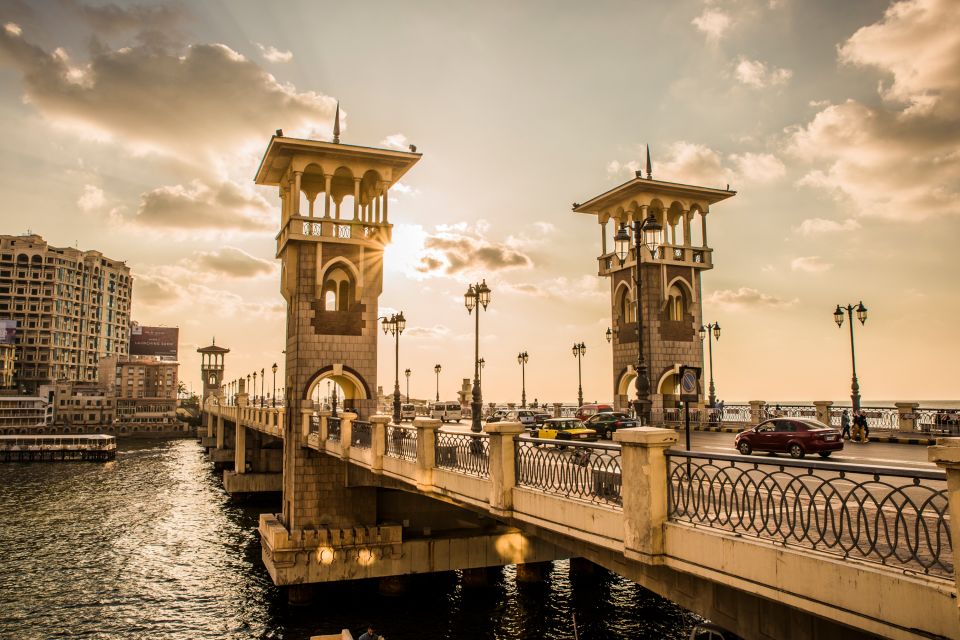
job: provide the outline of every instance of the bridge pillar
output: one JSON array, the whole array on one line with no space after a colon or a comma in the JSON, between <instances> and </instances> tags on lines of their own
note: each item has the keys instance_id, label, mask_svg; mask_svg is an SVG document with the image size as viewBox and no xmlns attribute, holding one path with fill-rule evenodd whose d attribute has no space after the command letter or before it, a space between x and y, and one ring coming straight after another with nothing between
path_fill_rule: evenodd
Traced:
<instances>
[{"instance_id":1,"label":"bridge pillar","mask_svg":"<svg viewBox=\"0 0 960 640\"><path fill-rule=\"evenodd\" d=\"M216 418L213 414L209 412L205 414L207 434L207 438L214 438L214 426Z\"/></svg>"},{"instance_id":2,"label":"bridge pillar","mask_svg":"<svg viewBox=\"0 0 960 640\"><path fill-rule=\"evenodd\" d=\"M750 407L750 414L751 424L754 425L758 424L763 420L764 414L765 401L752 400L749 401Z\"/></svg>"},{"instance_id":3,"label":"bridge pillar","mask_svg":"<svg viewBox=\"0 0 960 640\"><path fill-rule=\"evenodd\" d=\"M916 431L917 422L916 415L916 411L920 403L904 402L895 403L898 414L898 426L900 431L908 432L912 432Z\"/></svg>"},{"instance_id":4,"label":"bridge pillar","mask_svg":"<svg viewBox=\"0 0 960 640\"><path fill-rule=\"evenodd\" d=\"M515 436L525 431L522 424L518 422L485 423L484 431L490 434L489 447L489 475L491 482L490 508L495 515L509 515L513 508L513 490L516 483Z\"/></svg>"},{"instance_id":5,"label":"bridge pillar","mask_svg":"<svg viewBox=\"0 0 960 640\"><path fill-rule=\"evenodd\" d=\"M441 420L424 417L416 417L413 424L417 430L416 486L418 490L429 492L433 490L433 471L435 464L436 431L441 427Z\"/></svg>"},{"instance_id":6,"label":"bridge pillar","mask_svg":"<svg viewBox=\"0 0 960 640\"><path fill-rule=\"evenodd\" d=\"M614 440L621 443L622 486L629 489L623 492L624 532L624 547L626 557L650 564L659 564L663 553L664 531L668 513L667 496L667 466L665 450L678 441L677 434L674 430L648 427L618 429L614 434Z\"/></svg>"},{"instance_id":7,"label":"bridge pillar","mask_svg":"<svg viewBox=\"0 0 960 640\"><path fill-rule=\"evenodd\" d=\"M928 448L928 460L945 469L947 478L947 492L949 504L950 522L950 536L952 541L960 541L960 438L937 438L937 445ZM953 553L954 579L956 587L960 593L960 544L952 544ZM960 600L953 600L960 608ZM958 617L960 619L960 609L957 609Z\"/></svg>"},{"instance_id":8,"label":"bridge pillar","mask_svg":"<svg viewBox=\"0 0 960 640\"><path fill-rule=\"evenodd\" d=\"M246 471L246 443L247 429L239 419L235 426L235 433L234 452L235 456L234 463L234 471L238 474L244 474Z\"/></svg>"},{"instance_id":9,"label":"bridge pillar","mask_svg":"<svg viewBox=\"0 0 960 640\"><path fill-rule=\"evenodd\" d=\"M834 402L830 401L814 401L815 409L815 418L820 422L829 426L831 423L831 408Z\"/></svg>"},{"instance_id":10,"label":"bridge pillar","mask_svg":"<svg viewBox=\"0 0 960 640\"><path fill-rule=\"evenodd\" d=\"M218 415L216 419L217 420L216 427L216 449L225 449L225 423L224 419L222 415Z\"/></svg>"},{"instance_id":11,"label":"bridge pillar","mask_svg":"<svg viewBox=\"0 0 960 640\"><path fill-rule=\"evenodd\" d=\"M481 568L462 569L462 579L464 587L487 587L495 578L496 574L502 572L502 568L498 567L494 568L490 567L479 567Z\"/></svg>"},{"instance_id":12,"label":"bridge pillar","mask_svg":"<svg viewBox=\"0 0 960 640\"><path fill-rule=\"evenodd\" d=\"M340 438L341 450L341 457L344 462L349 462L351 455L352 431L353 421L357 420L358 414L351 412L345 411L341 413L341 434Z\"/></svg>"},{"instance_id":13,"label":"bridge pillar","mask_svg":"<svg viewBox=\"0 0 960 640\"><path fill-rule=\"evenodd\" d=\"M383 469L383 457L386 452L386 425L391 422L391 416L378 414L371 417L370 420L372 425L371 446L372 455L371 464L371 471L376 474L381 474Z\"/></svg>"},{"instance_id":14,"label":"bridge pillar","mask_svg":"<svg viewBox=\"0 0 960 640\"><path fill-rule=\"evenodd\" d=\"M517 564L516 580L518 584L532 584L541 583L544 579L544 577L551 567L551 562L534 562L532 563L521 563Z\"/></svg>"}]
</instances>

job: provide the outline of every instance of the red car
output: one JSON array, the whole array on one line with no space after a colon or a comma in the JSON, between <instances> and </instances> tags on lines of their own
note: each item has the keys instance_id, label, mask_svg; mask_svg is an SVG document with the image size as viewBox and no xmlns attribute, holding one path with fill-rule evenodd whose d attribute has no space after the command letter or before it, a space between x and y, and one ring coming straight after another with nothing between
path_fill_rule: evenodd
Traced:
<instances>
[{"instance_id":1,"label":"red car","mask_svg":"<svg viewBox=\"0 0 960 640\"><path fill-rule=\"evenodd\" d=\"M773 418L737 434L734 444L741 454L748 455L756 451L763 451L788 453L794 458L802 458L807 453L816 453L824 458L830 457L831 452L843 449L843 441L839 431L816 420L807 418Z\"/></svg>"}]
</instances>

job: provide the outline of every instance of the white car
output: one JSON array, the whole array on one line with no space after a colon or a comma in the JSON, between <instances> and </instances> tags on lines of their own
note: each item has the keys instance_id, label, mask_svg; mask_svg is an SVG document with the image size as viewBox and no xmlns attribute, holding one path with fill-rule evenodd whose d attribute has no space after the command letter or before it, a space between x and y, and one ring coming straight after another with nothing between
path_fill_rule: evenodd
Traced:
<instances>
[{"instance_id":1,"label":"white car","mask_svg":"<svg viewBox=\"0 0 960 640\"><path fill-rule=\"evenodd\" d=\"M401 405L400 418L401 422L405 420L413 421L416 416L416 408L414 404L406 403Z\"/></svg>"},{"instance_id":2,"label":"white car","mask_svg":"<svg viewBox=\"0 0 960 640\"><path fill-rule=\"evenodd\" d=\"M443 422L451 422L455 421L459 423L463 416L462 406L457 402L438 402L431 405L431 418L435 419L439 419Z\"/></svg>"}]
</instances>

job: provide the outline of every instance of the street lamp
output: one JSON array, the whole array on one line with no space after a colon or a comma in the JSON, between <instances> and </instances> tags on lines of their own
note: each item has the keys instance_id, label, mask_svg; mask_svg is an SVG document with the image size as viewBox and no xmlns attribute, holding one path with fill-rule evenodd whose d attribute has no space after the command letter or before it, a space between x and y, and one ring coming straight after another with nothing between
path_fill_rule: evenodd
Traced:
<instances>
[{"instance_id":1,"label":"street lamp","mask_svg":"<svg viewBox=\"0 0 960 640\"><path fill-rule=\"evenodd\" d=\"M471 284L464 295L464 302L469 315L476 307L477 313L475 320L475 369L474 384L472 396L471 411L472 416L471 431L477 433L482 431L480 416L482 408L482 396L480 384L479 341L479 318L481 305L485 311L490 301L491 291L484 280L478 284Z\"/></svg>"},{"instance_id":2,"label":"street lamp","mask_svg":"<svg viewBox=\"0 0 960 640\"><path fill-rule=\"evenodd\" d=\"M408 368L404 371L406 379L406 399L409 404L410 402L409 383L411 374L411 370Z\"/></svg>"},{"instance_id":3,"label":"street lamp","mask_svg":"<svg viewBox=\"0 0 960 640\"><path fill-rule=\"evenodd\" d=\"M528 361L528 352L524 351L519 353L517 358L522 370L522 398L521 408L526 408L525 381L525 365Z\"/></svg>"},{"instance_id":4,"label":"street lamp","mask_svg":"<svg viewBox=\"0 0 960 640\"><path fill-rule=\"evenodd\" d=\"M581 359L585 354L586 348L584 342L574 343L572 350L573 355L577 358L578 366L578 407L583 406L582 379Z\"/></svg>"},{"instance_id":5,"label":"street lamp","mask_svg":"<svg viewBox=\"0 0 960 640\"><path fill-rule=\"evenodd\" d=\"M649 377L643 351L643 327L642 304L641 246L645 246L652 256L661 243L662 227L651 212L645 220L633 220L633 241L635 245L635 289L638 345L636 413L642 426L650 423L650 388ZM621 266L625 263L630 250L631 238L625 224L621 224L614 239L616 250Z\"/></svg>"},{"instance_id":6,"label":"street lamp","mask_svg":"<svg viewBox=\"0 0 960 640\"><path fill-rule=\"evenodd\" d=\"M607 342L611 344L612 338L612 330L609 326L605 334Z\"/></svg>"},{"instance_id":7,"label":"street lamp","mask_svg":"<svg viewBox=\"0 0 960 640\"><path fill-rule=\"evenodd\" d=\"M436 376L436 401L439 402L439 375L441 371L441 365L436 363L434 369Z\"/></svg>"},{"instance_id":8,"label":"street lamp","mask_svg":"<svg viewBox=\"0 0 960 640\"><path fill-rule=\"evenodd\" d=\"M852 368L852 375L851 396L854 413L860 411L860 399L859 386L856 372L856 368L854 344L854 333L853 312L856 311L856 315L861 324L865 324L867 317L867 309L860 300L860 303L855 307L849 304L844 307L838 305L833 315L838 328L842 326L843 322L843 311L846 310L849 320L849 325Z\"/></svg>"},{"instance_id":9,"label":"street lamp","mask_svg":"<svg viewBox=\"0 0 960 640\"><path fill-rule=\"evenodd\" d=\"M384 334L391 333L395 338L395 383L393 407L393 418L394 424L400 424L401 418L400 410L401 404L399 382L399 337L405 329L406 321L402 311L396 314L392 314L389 318L381 317Z\"/></svg>"},{"instance_id":10,"label":"street lamp","mask_svg":"<svg viewBox=\"0 0 960 640\"><path fill-rule=\"evenodd\" d=\"M485 366L485 359L481 357L478 361L478 363L480 371L480 377L481 387L482 385L482 371Z\"/></svg>"},{"instance_id":11,"label":"street lamp","mask_svg":"<svg viewBox=\"0 0 960 640\"><path fill-rule=\"evenodd\" d=\"M712 408L715 406L716 400L713 371L712 356L712 342L714 339L719 340L721 329L718 323L714 322L701 327L699 331L699 336L702 342L705 338L709 338L709 369L710 377L708 401L709 407Z\"/></svg>"},{"instance_id":12,"label":"street lamp","mask_svg":"<svg viewBox=\"0 0 960 640\"><path fill-rule=\"evenodd\" d=\"M275 362L271 367L273 375L273 386L272 407L275 408L276 406L276 394L277 390L276 383L276 374L278 370L278 366Z\"/></svg>"},{"instance_id":13,"label":"street lamp","mask_svg":"<svg viewBox=\"0 0 960 640\"><path fill-rule=\"evenodd\" d=\"M257 399L256 393L257 373L255 370L252 375L253 379L253 383L252 390L253 393L251 406L256 407Z\"/></svg>"},{"instance_id":14,"label":"street lamp","mask_svg":"<svg viewBox=\"0 0 960 640\"><path fill-rule=\"evenodd\" d=\"M260 409L264 408L264 397L265 375L265 369L261 367L261 373L260 371L261 379L261 384L260 405Z\"/></svg>"},{"instance_id":15,"label":"street lamp","mask_svg":"<svg viewBox=\"0 0 960 640\"><path fill-rule=\"evenodd\" d=\"M246 377L246 386L245 390L247 397L247 406L249 406L250 402L249 393L250 395L251 383L251 376L249 373Z\"/></svg>"}]
</instances>

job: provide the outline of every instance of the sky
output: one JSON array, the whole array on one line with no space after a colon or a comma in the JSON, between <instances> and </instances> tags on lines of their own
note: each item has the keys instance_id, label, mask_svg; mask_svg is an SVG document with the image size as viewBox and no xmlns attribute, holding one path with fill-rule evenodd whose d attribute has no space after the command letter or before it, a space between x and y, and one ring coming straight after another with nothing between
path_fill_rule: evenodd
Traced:
<instances>
[{"instance_id":1,"label":"sky","mask_svg":"<svg viewBox=\"0 0 960 640\"><path fill-rule=\"evenodd\" d=\"M707 231L716 266L703 277L704 319L723 326L713 353L717 395L728 401L842 399L850 392L849 336L831 319L835 305L862 302L870 309L867 324L856 327L857 368L865 400L958 399L955 369L960 356L957 248L960 224L960 17L955 0L683 0L663 2L257 2L108 3L76 0L1 0L0 5L0 233L39 233L53 245L95 249L128 263L135 275L133 317L142 324L179 325L181 378L200 389L198 348L215 340L228 348L227 380L283 362L284 317L274 236L280 223L276 190L253 185L254 171L275 128L293 136L329 140L336 103L342 104L342 142L399 149L415 143L424 157L390 193L394 243L387 249L381 311L403 310L409 326L401 338L400 370L411 368L410 393L421 398L435 395L434 363L442 364L441 396L452 397L472 368L473 324L461 301L467 285L484 277L494 293L480 324L485 400L519 401L521 374L515 355L525 349L527 399L573 401L578 372L570 347L584 341L583 390L588 401L612 399L611 353L603 335L610 323L608 282L596 276L599 235L595 218L572 213L570 207L631 178L649 143L656 179L736 189L739 195L713 207ZM392 344L382 337L378 384L393 388Z\"/></svg>"}]
</instances>

